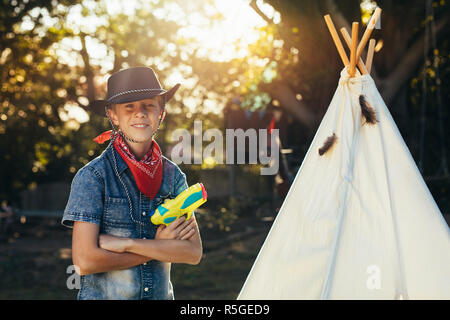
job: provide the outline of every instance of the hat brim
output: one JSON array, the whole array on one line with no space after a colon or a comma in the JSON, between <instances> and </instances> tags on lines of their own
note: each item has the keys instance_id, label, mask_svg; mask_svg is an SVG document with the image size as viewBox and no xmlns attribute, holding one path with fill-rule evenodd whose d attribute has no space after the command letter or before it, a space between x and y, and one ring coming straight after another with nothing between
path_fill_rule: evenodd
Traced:
<instances>
[{"instance_id":1,"label":"hat brim","mask_svg":"<svg viewBox=\"0 0 450 320\"><path fill-rule=\"evenodd\" d=\"M167 103L173 96L180 86L179 82L174 87L167 91L163 89L157 91L145 92L134 92L115 98L110 101L104 100L96 100L89 104L88 109L92 110L96 114L100 116L106 117L105 110L105 106L113 104L119 104L123 103L136 101L149 98L152 98L156 96L165 96L165 103Z\"/></svg>"}]
</instances>

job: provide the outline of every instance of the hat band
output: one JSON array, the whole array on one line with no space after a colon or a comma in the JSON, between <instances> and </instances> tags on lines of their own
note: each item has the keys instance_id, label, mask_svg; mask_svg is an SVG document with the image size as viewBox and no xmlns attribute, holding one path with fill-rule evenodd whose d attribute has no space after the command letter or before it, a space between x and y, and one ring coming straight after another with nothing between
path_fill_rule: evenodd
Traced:
<instances>
[{"instance_id":1,"label":"hat band","mask_svg":"<svg viewBox=\"0 0 450 320\"><path fill-rule=\"evenodd\" d=\"M109 102L115 98L119 96L131 93L143 92L150 91L165 91L164 89L146 88L144 89L137 89L125 91L118 93L112 96L108 99L106 100Z\"/></svg>"}]
</instances>

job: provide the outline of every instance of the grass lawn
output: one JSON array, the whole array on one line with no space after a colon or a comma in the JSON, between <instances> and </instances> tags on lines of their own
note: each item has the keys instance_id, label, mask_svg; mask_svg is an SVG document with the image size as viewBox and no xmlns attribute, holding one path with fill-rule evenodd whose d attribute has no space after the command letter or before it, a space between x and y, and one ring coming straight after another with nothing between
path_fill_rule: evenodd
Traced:
<instances>
[{"instance_id":1,"label":"grass lawn","mask_svg":"<svg viewBox=\"0 0 450 320\"><path fill-rule=\"evenodd\" d=\"M0 248L0 299L76 299L77 290L68 290L66 283L70 274L65 271L72 264L71 255L71 230L61 226L58 219L42 218L30 218L24 223L15 223L14 228L9 237L1 239ZM257 213L247 217L241 215L236 221L223 229L217 227L209 228L207 220L201 221L202 215L198 216L204 248L204 256L199 265L193 266L182 264L172 264L171 276L176 299L193 299L197 300L218 299L235 299L240 291L269 230L272 223L271 219L262 219L262 215ZM448 224L450 215L445 215Z\"/></svg>"},{"instance_id":2,"label":"grass lawn","mask_svg":"<svg viewBox=\"0 0 450 320\"><path fill-rule=\"evenodd\" d=\"M0 299L75 299L78 291L68 289L66 284L68 277L72 274L65 271L72 264L71 255L71 230L61 226L58 219L44 218L30 218L24 223L15 223L12 233L0 243ZM199 265L195 266L180 264L172 264L172 281L176 299L236 299L250 269L270 227L270 223L261 223L258 232L229 241L229 235L233 233L233 227L230 231L207 230L201 230L204 246L204 256ZM209 239L214 246L209 246Z\"/></svg>"}]
</instances>

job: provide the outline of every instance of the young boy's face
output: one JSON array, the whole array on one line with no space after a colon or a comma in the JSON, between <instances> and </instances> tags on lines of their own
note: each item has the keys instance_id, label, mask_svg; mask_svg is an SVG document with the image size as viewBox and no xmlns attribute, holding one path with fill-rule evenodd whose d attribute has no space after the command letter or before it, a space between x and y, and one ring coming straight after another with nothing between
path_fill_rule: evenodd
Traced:
<instances>
[{"instance_id":1,"label":"young boy's face","mask_svg":"<svg viewBox=\"0 0 450 320\"><path fill-rule=\"evenodd\" d=\"M114 125L118 126L123 131L125 135L136 141L143 142L151 139L155 131L157 130L160 118L162 115L161 97L150 98L121 104L117 104L108 110L111 119Z\"/></svg>"}]
</instances>

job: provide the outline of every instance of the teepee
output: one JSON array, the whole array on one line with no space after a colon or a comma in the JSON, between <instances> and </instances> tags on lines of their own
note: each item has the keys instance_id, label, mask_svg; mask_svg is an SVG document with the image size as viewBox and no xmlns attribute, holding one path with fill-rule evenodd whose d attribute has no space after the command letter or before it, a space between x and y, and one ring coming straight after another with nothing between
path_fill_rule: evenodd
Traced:
<instances>
[{"instance_id":1,"label":"teepee","mask_svg":"<svg viewBox=\"0 0 450 320\"><path fill-rule=\"evenodd\" d=\"M357 46L357 25L353 24L352 37L344 30L340 29L351 51L350 62L328 14L325 19L345 66L342 72L337 89L300 168L268 235L241 290L238 299L450 299L450 236L449 229L422 177L392 117L369 74L370 61L363 62L359 57L380 13L378 8L368 25L359 45ZM373 43L369 47L368 59L372 59L373 47Z\"/></svg>"}]
</instances>

